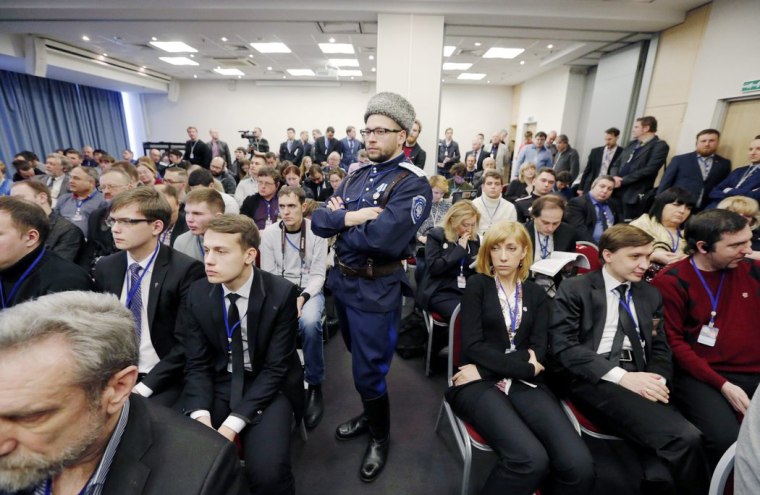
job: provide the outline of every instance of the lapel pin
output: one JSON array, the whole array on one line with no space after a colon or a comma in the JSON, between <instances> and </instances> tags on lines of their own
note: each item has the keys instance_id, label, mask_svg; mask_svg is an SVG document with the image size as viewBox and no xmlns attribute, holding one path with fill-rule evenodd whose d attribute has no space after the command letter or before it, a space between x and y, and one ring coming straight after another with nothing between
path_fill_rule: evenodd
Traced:
<instances>
[{"instance_id":1,"label":"lapel pin","mask_svg":"<svg viewBox=\"0 0 760 495\"><path fill-rule=\"evenodd\" d=\"M743 292L742 295L743 299L744 297L745 299L749 297L749 294L747 292Z\"/></svg>"}]
</instances>

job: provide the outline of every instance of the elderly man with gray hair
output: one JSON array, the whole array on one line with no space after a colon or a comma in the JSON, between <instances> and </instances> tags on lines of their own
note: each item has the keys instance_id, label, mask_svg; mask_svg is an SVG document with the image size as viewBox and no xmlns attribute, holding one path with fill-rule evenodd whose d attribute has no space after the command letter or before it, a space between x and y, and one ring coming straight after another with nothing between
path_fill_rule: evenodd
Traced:
<instances>
[{"instance_id":1,"label":"elderly man with gray hair","mask_svg":"<svg viewBox=\"0 0 760 495\"><path fill-rule=\"evenodd\" d=\"M131 394L137 377L138 347L132 315L115 296L85 292L65 292L45 296L16 306L0 313L0 495L64 494L111 495L192 493L197 494L246 494L234 446L212 431L168 409L153 405L140 396Z\"/></svg>"}]
</instances>

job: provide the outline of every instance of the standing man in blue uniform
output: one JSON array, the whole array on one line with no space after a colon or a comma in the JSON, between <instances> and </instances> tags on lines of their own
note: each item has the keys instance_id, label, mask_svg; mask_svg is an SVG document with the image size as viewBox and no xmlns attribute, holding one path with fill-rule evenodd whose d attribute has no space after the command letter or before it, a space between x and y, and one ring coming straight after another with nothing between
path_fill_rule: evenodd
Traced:
<instances>
[{"instance_id":1,"label":"standing man in blue uniform","mask_svg":"<svg viewBox=\"0 0 760 495\"><path fill-rule=\"evenodd\" d=\"M370 440L361 464L360 477L365 482L374 481L383 469L389 450L390 417L388 393L385 378L389 370L401 321L402 292L411 292L401 262L411 255L417 228L429 215L432 199L432 192L425 175L419 168L410 163L403 152L403 146L414 123L415 111L409 102L397 94L385 92L371 97L364 118L366 128L361 130L371 164L357 170L345 179L323 207L313 212L312 231L320 237L338 236L335 245L335 266L330 270L327 285L332 291L343 337L352 355L352 368L355 386L363 402L364 412L337 427L336 436L339 440L349 440L369 432Z\"/></svg>"}]
</instances>

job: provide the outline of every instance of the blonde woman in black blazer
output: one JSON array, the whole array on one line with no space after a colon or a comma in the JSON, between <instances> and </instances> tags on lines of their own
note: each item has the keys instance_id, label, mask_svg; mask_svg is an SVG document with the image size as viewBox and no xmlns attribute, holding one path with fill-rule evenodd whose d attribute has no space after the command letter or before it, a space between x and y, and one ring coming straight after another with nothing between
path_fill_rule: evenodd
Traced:
<instances>
[{"instance_id":1,"label":"blonde woman in black blazer","mask_svg":"<svg viewBox=\"0 0 760 495\"><path fill-rule=\"evenodd\" d=\"M544 384L543 375L551 301L541 287L527 280L532 259L533 248L529 235L520 223L505 221L494 225L485 235L477 260L477 274L470 277L462 300L461 317L461 366L453 378L454 385L446 393L447 400L457 415L472 425L500 457L480 493L491 494L530 495L540 488L553 494L590 494L594 481L593 460L585 445L564 414L558 401Z\"/></svg>"}]
</instances>

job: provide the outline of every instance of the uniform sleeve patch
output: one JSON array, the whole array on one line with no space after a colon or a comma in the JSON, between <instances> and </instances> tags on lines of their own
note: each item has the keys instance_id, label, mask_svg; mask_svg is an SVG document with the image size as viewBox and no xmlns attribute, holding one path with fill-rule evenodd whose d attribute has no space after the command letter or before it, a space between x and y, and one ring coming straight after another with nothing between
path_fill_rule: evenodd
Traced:
<instances>
[{"instance_id":1,"label":"uniform sleeve patch","mask_svg":"<svg viewBox=\"0 0 760 495\"><path fill-rule=\"evenodd\" d=\"M412 198L412 202L411 215L413 223L416 224L422 219L426 205L426 197L419 195Z\"/></svg>"}]
</instances>

